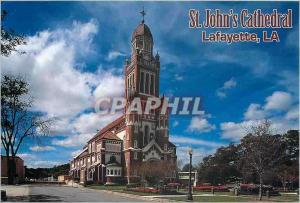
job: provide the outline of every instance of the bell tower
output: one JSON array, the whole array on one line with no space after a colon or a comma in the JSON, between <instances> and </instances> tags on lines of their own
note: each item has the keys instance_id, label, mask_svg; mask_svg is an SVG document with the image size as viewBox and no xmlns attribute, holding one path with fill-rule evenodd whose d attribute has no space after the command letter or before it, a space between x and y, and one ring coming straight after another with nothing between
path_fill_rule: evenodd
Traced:
<instances>
[{"instance_id":1,"label":"bell tower","mask_svg":"<svg viewBox=\"0 0 300 203\"><path fill-rule=\"evenodd\" d=\"M125 79L125 95L126 99L125 110L126 134L124 138L125 177L127 177L127 182L129 183L138 181L140 177L140 168L143 163L149 159L155 158L157 160L163 160L168 158L163 149L166 151L169 144L168 135L168 115L160 115L158 111L152 111L147 114L136 112L128 112L128 108L137 97L141 103L142 110L144 110L146 105L147 99L151 97L159 98L160 56L159 58L158 52L154 57L153 52L153 38L149 27L145 23L144 17L146 13L143 9L140 13L142 14L142 20L133 32L131 40L131 57L125 61L124 69Z\"/></svg>"},{"instance_id":2,"label":"bell tower","mask_svg":"<svg viewBox=\"0 0 300 203\"><path fill-rule=\"evenodd\" d=\"M126 89L125 93L127 101L134 96L138 96L147 97L152 96L159 97L159 79L160 61L158 52L154 58L153 53L153 38L149 27L144 22L145 11L144 10L140 12L144 18L134 31L132 35L131 44L131 57L125 61L125 67Z\"/></svg>"}]
</instances>

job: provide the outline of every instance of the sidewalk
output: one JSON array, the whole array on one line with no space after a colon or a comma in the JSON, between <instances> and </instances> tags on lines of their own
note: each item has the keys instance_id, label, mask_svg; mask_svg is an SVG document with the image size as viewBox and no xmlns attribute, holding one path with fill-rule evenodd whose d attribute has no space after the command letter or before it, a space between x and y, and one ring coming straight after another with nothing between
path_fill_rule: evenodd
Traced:
<instances>
[{"instance_id":1,"label":"sidewalk","mask_svg":"<svg viewBox=\"0 0 300 203\"><path fill-rule=\"evenodd\" d=\"M107 190L100 190L89 188L84 188L82 189L88 190L99 191L114 195L115 195L131 198L135 198L140 200L144 202L145 201L162 202L171 202L172 200L161 198L160 198L157 196L145 196L130 194L126 193Z\"/></svg>"},{"instance_id":2,"label":"sidewalk","mask_svg":"<svg viewBox=\"0 0 300 203\"><path fill-rule=\"evenodd\" d=\"M5 190L6 192L7 197L25 196L28 196L30 191L29 185L1 185L1 190Z\"/></svg>"}]
</instances>

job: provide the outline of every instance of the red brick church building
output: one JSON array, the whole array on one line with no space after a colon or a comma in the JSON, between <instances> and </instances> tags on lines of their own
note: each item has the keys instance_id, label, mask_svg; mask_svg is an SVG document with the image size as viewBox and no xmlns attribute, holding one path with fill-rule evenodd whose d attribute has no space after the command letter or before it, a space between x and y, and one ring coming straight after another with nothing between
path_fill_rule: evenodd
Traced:
<instances>
[{"instance_id":1,"label":"red brick church building","mask_svg":"<svg viewBox=\"0 0 300 203\"><path fill-rule=\"evenodd\" d=\"M165 177L174 178L177 158L175 145L169 141L169 113L161 114L159 110L150 111L149 114L140 114L136 112L125 113L129 106L136 97L140 98L143 109L145 107L146 101L149 97L154 97L163 100L163 97L159 98L160 56L157 54L153 57L153 38L150 30L143 20L133 32L131 42L131 58L126 60L124 70L126 105L124 111L124 115L109 124L101 130L91 139L87 143L80 154L75 157L70 163L70 173L74 179L78 179L82 183L86 182L101 183L107 184L121 182L130 184L139 181L145 177L149 171L149 165L162 167L159 169L150 169L151 171L160 170L166 173Z\"/></svg>"}]
</instances>

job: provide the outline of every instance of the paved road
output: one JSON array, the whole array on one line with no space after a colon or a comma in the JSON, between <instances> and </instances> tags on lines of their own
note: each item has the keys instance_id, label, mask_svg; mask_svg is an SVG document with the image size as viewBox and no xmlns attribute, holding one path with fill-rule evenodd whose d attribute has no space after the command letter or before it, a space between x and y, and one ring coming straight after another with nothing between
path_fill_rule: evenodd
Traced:
<instances>
[{"instance_id":1,"label":"paved road","mask_svg":"<svg viewBox=\"0 0 300 203\"><path fill-rule=\"evenodd\" d=\"M38 201L49 202L62 202L60 201L67 202L139 202L144 201L133 197L126 197L114 194L109 193L104 191L88 189L84 188L74 188L66 186L50 185L29 185L25 187L23 186L21 187L25 188L27 187L28 191L26 195L20 196L17 195L8 197L8 201L29 201L34 202ZM14 188L6 188L11 191L7 193L13 193ZM19 186L14 186L17 187Z\"/></svg>"}]
</instances>

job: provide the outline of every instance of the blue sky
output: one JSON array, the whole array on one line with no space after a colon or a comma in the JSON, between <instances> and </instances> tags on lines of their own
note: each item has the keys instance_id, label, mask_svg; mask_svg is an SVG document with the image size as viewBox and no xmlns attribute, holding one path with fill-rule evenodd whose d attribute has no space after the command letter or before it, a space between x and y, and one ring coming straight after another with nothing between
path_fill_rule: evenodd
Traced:
<instances>
[{"instance_id":1,"label":"blue sky","mask_svg":"<svg viewBox=\"0 0 300 203\"><path fill-rule=\"evenodd\" d=\"M160 93L175 96L200 96L202 101L201 106L206 114L201 116L172 116L170 122L170 138L178 147L178 158L184 160L189 146L194 147L196 163L219 146L238 141L244 135L243 126L248 125L256 119L270 118L276 132L282 132L288 129L298 129L298 87L299 41L298 2L233 2L188 2L34 2L4 2L2 7L9 12L5 26L25 35L28 39L28 45L19 48L26 51L25 55L14 54L7 58L3 58L3 71L25 76L32 88L32 94L35 99L34 110L43 112L48 117L55 116L59 119L53 128L51 136L39 138L28 139L19 153L30 167L50 166L67 162L97 130L114 119L117 115L101 117L91 110L94 99L101 96L118 96L123 94L123 65L125 58L129 56L131 34L142 18L139 13L143 5L147 13L145 20L151 30L154 40L154 52L158 51L161 57ZM234 43L230 45L223 43L201 43L201 30L192 30L188 28L188 11L191 7L203 12L205 8L220 9L225 12L232 8L237 12L244 8L251 10L260 8L265 12L270 12L275 8L282 12L286 12L288 8L293 9L293 29L278 30L280 37L280 43ZM260 34L262 30L237 29L240 31L256 32ZM221 30L225 32L232 32L232 30Z\"/></svg>"}]
</instances>

